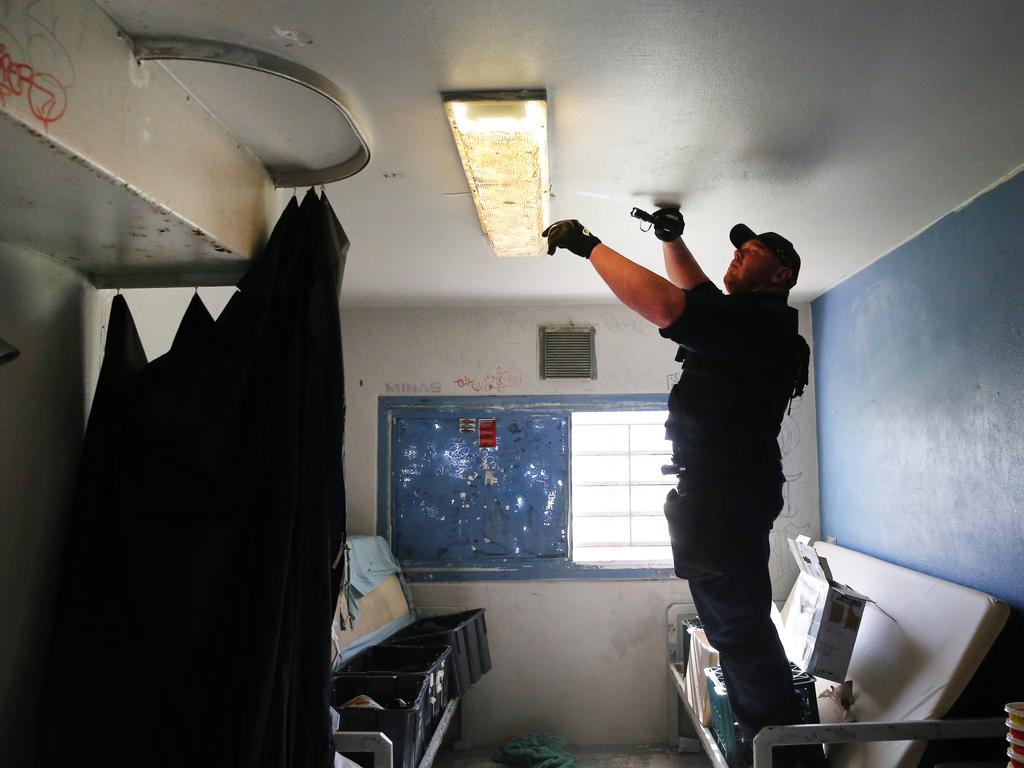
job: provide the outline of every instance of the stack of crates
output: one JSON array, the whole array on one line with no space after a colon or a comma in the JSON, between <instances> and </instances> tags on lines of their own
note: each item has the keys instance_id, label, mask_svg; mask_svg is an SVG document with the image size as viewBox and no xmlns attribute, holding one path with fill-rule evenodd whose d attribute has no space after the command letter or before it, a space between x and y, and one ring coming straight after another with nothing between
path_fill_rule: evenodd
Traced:
<instances>
[{"instance_id":1,"label":"stack of crates","mask_svg":"<svg viewBox=\"0 0 1024 768\"><path fill-rule=\"evenodd\" d=\"M727 691L721 667L717 666L705 669L712 714L712 732L727 761L732 768L744 768L747 764L741 753L739 727L728 699ZM794 687L799 697L801 714L801 723L819 723L819 717L815 687L815 678L790 662Z\"/></svg>"},{"instance_id":2,"label":"stack of crates","mask_svg":"<svg viewBox=\"0 0 1024 768\"><path fill-rule=\"evenodd\" d=\"M428 617L418 620L385 641L388 645L449 645L452 649L453 672L451 696L462 696L492 667L483 608L453 614Z\"/></svg>"},{"instance_id":3,"label":"stack of crates","mask_svg":"<svg viewBox=\"0 0 1024 768\"><path fill-rule=\"evenodd\" d=\"M418 765L451 698L461 696L491 668L491 662L483 608L454 614L420 619L387 639L348 660L336 673L333 681L332 702L340 717L340 731L382 731L393 743L393 768L414 768ZM344 705L361 695L369 696L383 708Z\"/></svg>"},{"instance_id":4,"label":"stack of crates","mask_svg":"<svg viewBox=\"0 0 1024 768\"><path fill-rule=\"evenodd\" d=\"M452 673L452 652L449 646L396 646L378 645L364 651L343 664L336 673L336 677L356 677L388 675L425 675L429 678L425 704L427 709L425 721L431 730L437 725L448 703L449 679Z\"/></svg>"}]
</instances>

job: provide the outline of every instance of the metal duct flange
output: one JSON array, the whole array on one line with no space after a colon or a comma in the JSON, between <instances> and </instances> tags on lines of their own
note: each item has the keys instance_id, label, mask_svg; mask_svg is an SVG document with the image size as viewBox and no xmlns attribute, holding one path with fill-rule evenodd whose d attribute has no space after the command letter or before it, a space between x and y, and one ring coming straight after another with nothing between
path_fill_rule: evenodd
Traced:
<instances>
[{"instance_id":1,"label":"metal duct flange","mask_svg":"<svg viewBox=\"0 0 1024 768\"><path fill-rule=\"evenodd\" d=\"M370 158L370 151L366 140L355 119L347 96L337 84L320 74L300 64L268 52L218 40L177 37L162 37L142 36L131 39L136 60L205 62L253 70L298 84L327 100L342 118L344 130L350 133L356 148L350 156L328 166L309 170L277 168L264 161L268 174L276 188L315 186L351 177L366 167ZM216 114L215 105L204 105Z\"/></svg>"}]
</instances>

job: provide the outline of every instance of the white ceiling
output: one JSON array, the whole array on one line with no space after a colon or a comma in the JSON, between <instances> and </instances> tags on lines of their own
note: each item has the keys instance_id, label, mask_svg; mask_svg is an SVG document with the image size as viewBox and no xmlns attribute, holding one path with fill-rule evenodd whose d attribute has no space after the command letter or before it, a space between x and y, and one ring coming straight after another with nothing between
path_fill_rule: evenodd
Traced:
<instances>
[{"instance_id":1,"label":"white ceiling","mask_svg":"<svg viewBox=\"0 0 1024 768\"><path fill-rule=\"evenodd\" d=\"M746 0L483 0L338 2L334 0L98 0L127 32L211 37L278 52L332 78L348 93L371 147L372 163L356 177L328 186L328 193L352 242L342 291L345 305L415 305L610 301L610 293L590 267L566 252L535 259L496 259L480 230L440 99L442 90L547 88L553 218L579 218L609 245L660 272L660 244L626 215L631 205L649 207L655 195L677 196L688 221L686 239L708 273L718 279L731 255L726 233L737 220L790 237L805 262L794 299L811 299L906 240L1024 163L1024 4L1016 0L809 0L757 3Z\"/></svg>"}]
</instances>

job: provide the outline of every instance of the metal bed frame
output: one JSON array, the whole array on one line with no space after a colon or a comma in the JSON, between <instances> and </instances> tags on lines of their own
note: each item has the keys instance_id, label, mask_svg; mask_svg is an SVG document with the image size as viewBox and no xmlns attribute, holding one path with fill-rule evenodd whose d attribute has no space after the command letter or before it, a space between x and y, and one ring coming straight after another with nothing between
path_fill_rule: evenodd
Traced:
<instances>
[{"instance_id":1,"label":"metal bed frame","mask_svg":"<svg viewBox=\"0 0 1024 768\"><path fill-rule=\"evenodd\" d=\"M1005 735L1005 721L1001 718L984 719L892 721L825 724L808 724L764 727L755 737L753 744L753 768L773 768L773 748L781 745L851 743L910 740L936 740L998 737ZM679 699L679 705L687 714L697 738L715 768L731 768L710 730L704 726L686 701L685 690L685 676L678 663L669 663L669 675Z\"/></svg>"}]
</instances>

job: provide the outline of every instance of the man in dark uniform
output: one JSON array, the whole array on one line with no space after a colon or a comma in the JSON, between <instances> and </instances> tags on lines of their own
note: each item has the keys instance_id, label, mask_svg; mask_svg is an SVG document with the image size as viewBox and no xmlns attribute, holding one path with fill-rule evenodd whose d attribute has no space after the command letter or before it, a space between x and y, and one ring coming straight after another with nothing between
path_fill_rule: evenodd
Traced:
<instances>
[{"instance_id":1,"label":"man in dark uniform","mask_svg":"<svg viewBox=\"0 0 1024 768\"><path fill-rule=\"evenodd\" d=\"M777 437L787 406L806 384L809 355L807 344L798 333L798 314L786 301L799 273L800 259L790 242L776 233L756 234L743 223L729 232L735 253L723 280L728 296L709 280L682 240L683 220L678 208L664 208L653 214L655 235L662 241L668 281L606 246L576 220L557 221L545 230L549 256L559 246L588 259L619 300L659 327L661 335L679 344L676 360L684 363L680 379L670 392L667 437L673 442L673 462L667 471L678 475L678 487L670 492L665 504L677 577L686 578L707 635L718 650L732 706L748 746L761 726L799 722L799 711L788 662L770 616L771 598L768 534L783 505L783 474ZM776 765L811 766L825 764L821 748L813 746L776 750Z\"/></svg>"}]
</instances>

